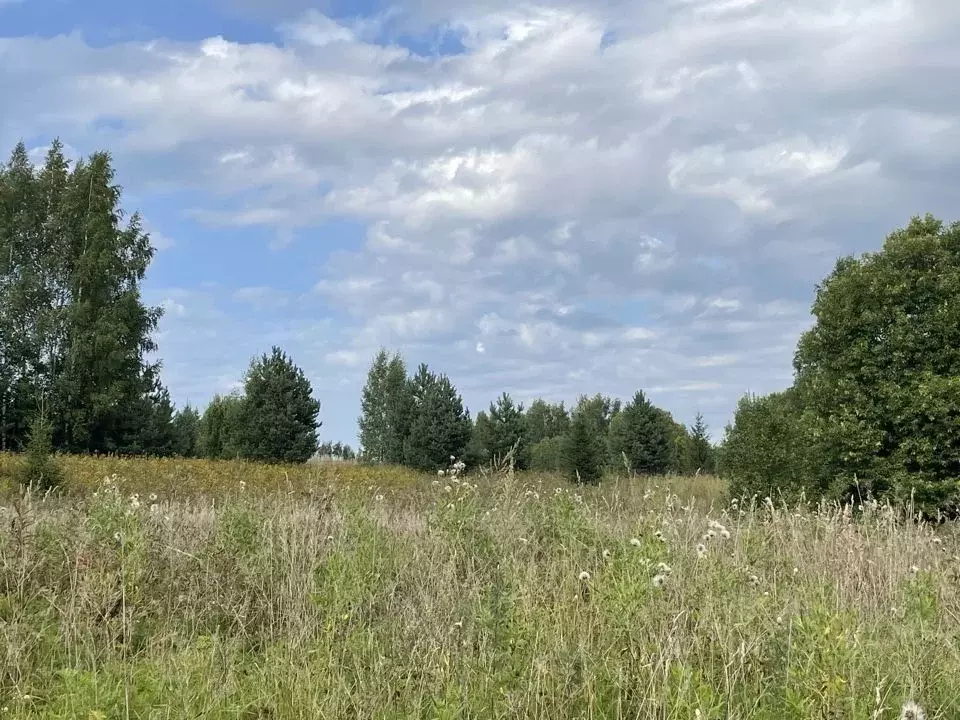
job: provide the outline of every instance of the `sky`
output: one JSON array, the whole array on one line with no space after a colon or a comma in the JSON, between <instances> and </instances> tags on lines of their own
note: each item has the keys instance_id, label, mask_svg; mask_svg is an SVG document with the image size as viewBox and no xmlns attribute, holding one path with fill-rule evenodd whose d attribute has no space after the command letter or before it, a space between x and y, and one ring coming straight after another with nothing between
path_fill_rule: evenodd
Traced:
<instances>
[{"instance_id":1,"label":"sky","mask_svg":"<svg viewBox=\"0 0 960 720\"><path fill-rule=\"evenodd\" d=\"M886 235L922 213L957 221L960 173L960 3L944 0L416 0L405 2L268 0L0 0L0 152L23 140L38 159L55 136L75 158L104 148L113 154L126 212L141 211L157 252L143 287L146 301L166 308L157 336L165 383L179 407L236 389L251 358L280 344L307 374L322 405L320 439L356 443L360 390L377 348L401 351L411 369L422 361L453 379L473 415L505 390L525 404L538 397L570 404L582 393L630 397L638 388L687 425L701 411L718 441L741 396L783 389L792 382L792 357L799 334L810 325L814 290L841 256L879 249Z\"/></svg>"}]
</instances>

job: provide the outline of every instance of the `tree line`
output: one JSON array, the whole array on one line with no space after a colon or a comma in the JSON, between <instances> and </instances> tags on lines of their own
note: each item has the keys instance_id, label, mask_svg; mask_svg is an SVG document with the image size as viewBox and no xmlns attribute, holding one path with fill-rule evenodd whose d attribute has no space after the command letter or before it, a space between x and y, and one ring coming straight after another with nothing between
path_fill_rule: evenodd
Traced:
<instances>
[{"instance_id":1,"label":"tree line","mask_svg":"<svg viewBox=\"0 0 960 720\"><path fill-rule=\"evenodd\" d=\"M471 467L509 462L517 470L561 471L582 482L595 482L605 470L617 468L645 474L713 472L716 454L701 414L690 429L675 421L670 413L656 406L639 390L628 403L604 395L581 396L574 407L538 399L525 408L505 392L473 419L447 375L435 373L424 363L409 377L404 358L381 348L371 364L362 393L359 423L360 459L371 463L398 464L425 471L444 470L454 458Z\"/></svg>"}]
</instances>

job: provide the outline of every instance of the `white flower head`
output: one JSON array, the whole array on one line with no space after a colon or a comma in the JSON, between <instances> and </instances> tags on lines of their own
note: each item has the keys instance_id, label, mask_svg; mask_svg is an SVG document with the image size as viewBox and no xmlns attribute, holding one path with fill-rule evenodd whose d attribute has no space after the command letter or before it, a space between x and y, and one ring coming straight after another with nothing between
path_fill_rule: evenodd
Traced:
<instances>
[{"instance_id":1,"label":"white flower head","mask_svg":"<svg viewBox=\"0 0 960 720\"><path fill-rule=\"evenodd\" d=\"M671 567L662 561L657 564L657 569L659 573L670 575L669 574L673 572Z\"/></svg>"},{"instance_id":2,"label":"white flower head","mask_svg":"<svg viewBox=\"0 0 960 720\"><path fill-rule=\"evenodd\" d=\"M578 579L582 582L588 582L591 578L590 572L583 570L578 574Z\"/></svg>"},{"instance_id":3,"label":"white flower head","mask_svg":"<svg viewBox=\"0 0 960 720\"><path fill-rule=\"evenodd\" d=\"M640 539L636 537L634 537L630 539L630 545L634 547L641 547L642 543Z\"/></svg>"},{"instance_id":4,"label":"white flower head","mask_svg":"<svg viewBox=\"0 0 960 720\"><path fill-rule=\"evenodd\" d=\"M664 586L668 578L667 574L659 573L653 577L652 581L653 587L660 588Z\"/></svg>"},{"instance_id":5,"label":"white flower head","mask_svg":"<svg viewBox=\"0 0 960 720\"><path fill-rule=\"evenodd\" d=\"M908 700L902 707L899 720L925 720L926 715L922 707L912 700Z\"/></svg>"},{"instance_id":6,"label":"white flower head","mask_svg":"<svg viewBox=\"0 0 960 720\"><path fill-rule=\"evenodd\" d=\"M610 550L605 548L602 552L602 557L606 560L610 560L612 556L612 554Z\"/></svg>"},{"instance_id":7,"label":"white flower head","mask_svg":"<svg viewBox=\"0 0 960 720\"><path fill-rule=\"evenodd\" d=\"M699 560L705 558L707 554L707 548L703 543L699 543L696 548L696 552Z\"/></svg>"}]
</instances>

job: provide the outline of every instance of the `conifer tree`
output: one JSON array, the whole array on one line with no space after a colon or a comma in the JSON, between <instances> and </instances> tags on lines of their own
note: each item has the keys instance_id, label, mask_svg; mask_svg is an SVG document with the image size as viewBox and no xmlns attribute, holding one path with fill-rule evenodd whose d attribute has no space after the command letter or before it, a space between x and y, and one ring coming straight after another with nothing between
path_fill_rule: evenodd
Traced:
<instances>
[{"instance_id":1,"label":"conifer tree","mask_svg":"<svg viewBox=\"0 0 960 720\"><path fill-rule=\"evenodd\" d=\"M494 460L502 461L516 448L513 458L513 464L516 469L525 469L528 463L527 446L524 435L525 431L524 411L522 404L515 405L510 395L504 391L495 403L491 403L489 409L490 430L488 452Z\"/></svg>"},{"instance_id":2,"label":"conifer tree","mask_svg":"<svg viewBox=\"0 0 960 720\"><path fill-rule=\"evenodd\" d=\"M414 415L405 447L405 459L408 466L421 470L432 471L445 468L449 465L451 457L461 458L470 439L471 425L468 411L464 408L462 399L446 375L437 376L431 372L425 364L420 364L417 373L411 381L414 406Z\"/></svg>"},{"instance_id":3,"label":"conifer tree","mask_svg":"<svg viewBox=\"0 0 960 720\"><path fill-rule=\"evenodd\" d=\"M407 376L406 364L400 354L396 353L390 360L384 379L385 440L384 447L386 463L399 465L404 463L406 441L410 434L414 415L412 386Z\"/></svg>"},{"instance_id":4,"label":"conifer tree","mask_svg":"<svg viewBox=\"0 0 960 720\"><path fill-rule=\"evenodd\" d=\"M321 404L312 397L312 387L302 370L278 347L274 346L270 355L264 354L252 361L246 377L241 426L240 452L246 459L268 462L305 462L315 454L318 448L317 429L321 426L317 419Z\"/></svg>"},{"instance_id":5,"label":"conifer tree","mask_svg":"<svg viewBox=\"0 0 960 720\"><path fill-rule=\"evenodd\" d=\"M176 413L173 419L174 447L174 454L188 458L197 456L198 435L200 420L199 412L188 404Z\"/></svg>"},{"instance_id":6,"label":"conifer tree","mask_svg":"<svg viewBox=\"0 0 960 720\"><path fill-rule=\"evenodd\" d=\"M714 451L709 439L708 429L702 414L698 412L694 423L690 429L688 444L688 459L687 468L689 472L713 473L715 469L714 464Z\"/></svg>"},{"instance_id":7,"label":"conifer tree","mask_svg":"<svg viewBox=\"0 0 960 720\"><path fill-rule=\"evenodd\" d=\"M564 440L563 451L563 463L565 471L570 480L585 484L593 484L599 482L602 474L604 449L602 440L597 434L593 419L588 413L580 412L574 412L569 431Z\"/></svg>"},{"instance_id":8,"label":"conifer tree","mask_svg":"<svg viewBox=\"0 0 960 720\"><path fill-rule=\"evenodd\" d=\"M667 415L648 400L642 391L638 391L633 398L613 420L610 426L610 447L615 456L627 458L631 471L642 474L664 474L669 469L672 448L671 435L672 430Z\"/></svg>"}]
</instances>

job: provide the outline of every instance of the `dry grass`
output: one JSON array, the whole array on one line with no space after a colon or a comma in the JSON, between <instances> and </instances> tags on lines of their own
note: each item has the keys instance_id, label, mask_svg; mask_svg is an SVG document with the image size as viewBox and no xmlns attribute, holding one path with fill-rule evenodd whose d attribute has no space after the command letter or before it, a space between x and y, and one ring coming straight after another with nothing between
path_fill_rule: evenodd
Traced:
<instances>
[{"instance_id":1,"label":"dry grass","mask_svg":"<svg viewBox=\"0 0 960 720\"><path fill-rule=\"evenodd\" d=\"M100 466L63 498L8 498L0 515L0 628L5 656L0 671L0 718L706 718L898 718L902 702L913 697L932 718L960 718L958 637L957 542L952 532L914 525L882 505L851 513L839 508L740 508L723 504L719 481L707 478L658 484L621 480L583 491L545 476L487 477L473 485L441 479L331 481L311 475L296 492L259 492L284 487L275 470L243 465L184 472L174 494L168 488L170 464L133 461L114 467L135 479L79 493L107 473Z\"/></svg>"}]
</instances>

